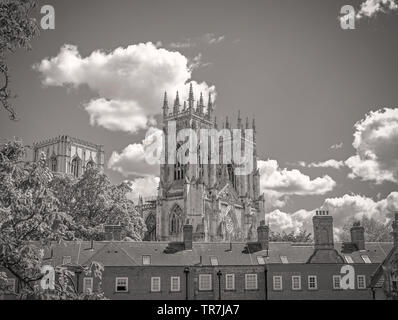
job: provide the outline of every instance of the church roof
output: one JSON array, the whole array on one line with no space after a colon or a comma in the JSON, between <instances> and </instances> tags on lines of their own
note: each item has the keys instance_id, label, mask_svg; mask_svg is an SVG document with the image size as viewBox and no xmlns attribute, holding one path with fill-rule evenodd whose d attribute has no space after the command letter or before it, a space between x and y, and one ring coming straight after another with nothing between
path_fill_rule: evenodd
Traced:
<instances>
[{"instance_id":1,"label":"church roof","mask_svg":"<svg viewBox=\"0 0 398 320\"><path fill-rule=\"evenodd\" d=\"M285 242L270 242L268 250L256 251L256 243L234 242L230 243L212 242L194 242L191 250L184 250L182 243L158 242L99 241L84 241L80 242L74 241L51 245L53 250L46 250L45 257L48 264L61 265L64 256L71 256L71 264L86 265L93 261L101 262L106 266L138 266L143 265L143 256L151 256L151 265L160 266L211 266L211 258L217 257L219 265L228 266L254 266L259 264L257 256L264 257L266 264L302 264L306 263L315 250L312 244L301 244ZM365 244L366 250L345 254L341 253L342 243L336 243L335 248L342 257L350 256L354 264L363 264L367 263L362 256L367 255L371 263L379 264L386 258L392 247L392 243L381 243L369 242Z\"/></svg>"}]
</instances>

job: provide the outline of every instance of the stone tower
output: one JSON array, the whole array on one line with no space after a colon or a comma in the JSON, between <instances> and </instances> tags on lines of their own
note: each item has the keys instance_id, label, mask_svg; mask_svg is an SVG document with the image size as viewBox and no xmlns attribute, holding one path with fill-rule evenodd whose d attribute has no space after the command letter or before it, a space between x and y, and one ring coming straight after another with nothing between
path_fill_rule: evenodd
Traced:
<instances>
[{"instance_id":1,"label":"stone tower","mask_svg":"<svg viewBox=\"0 0 398 320\"><path fill-rule=\"evenodd\" d=\"M258 236L256 230L260 220L264 220L264 197L260 195L259 174L257 167L257 155L255 137L255 124L253 119L251 128L247 119L246 128L253 129L254 135L250 150L253 154L253 170L246 175L236 174L237 166L233 163L215 163L210 160L203 162L201 148L208 148L208 156L215 149L219 149L219 154L223 154L223 148L230 142L232 151L236 145L220 132L228 133L232 130L227 116L222 130L219 130L214 113L214 107L210 93L205 106L202 93L196 102L191 84L189 88L188 100L182 102L177 91L171 109L166 92L163 101L163 128L165 139L165 161L160 168L160 181L158 197L156 205L156 236L158 240L171 241L181 241L183 233L183 224L189 224L193 226L193 237L195 241L225 241L254 239ZM191 128L198 139L196 146L190 146L190 151L197 147L197 162L183 164L179 162L178 153L185 141L173 141L170 129L173 122L177 136L181 129ZM201 139L201 129L210 129L220 135L217 145L213 140ZM244 154L245 131L239 114L237 121L237 129L241 129L241 147ZM145 218L149 221L154 219L150 217ZM170 153L175 148L176 152Z\"/></svg>"},{"instance_id":2,"label":"stone tower","mask_svg":"<svg viewBox=\"0 0 398 320\"><path fill-rule=\"evenodd\" d=\"M40 154L44 152L49 167L53 172L71 174L76 178L80 177L88 166L97 166L101 169L103 169L104 163L104 150L103 146L71 137L67 135L60 135L60 136L39 142L33 144L33 161L40 159Z\"/></svg>"}]
</instances>

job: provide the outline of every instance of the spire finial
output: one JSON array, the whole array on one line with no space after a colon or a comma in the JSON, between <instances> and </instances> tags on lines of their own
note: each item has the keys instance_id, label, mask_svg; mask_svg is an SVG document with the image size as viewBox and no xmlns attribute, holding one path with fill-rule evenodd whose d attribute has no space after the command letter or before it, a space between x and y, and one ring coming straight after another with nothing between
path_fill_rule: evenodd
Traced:
<instances>
[{"instance_id":1,"label":"spire finial","mask_svg":"<svg viewBox=\"0 0 398 320\"><path fill-rule=\"evenodd\" d=\"M238 128L241 128L241 117L240 110L238 110L237 124Z\"/></svg>"},{"instance_id":2,"label":"spire finial","mask_svg":"<svg viewBox=\"0 0 398 320\"><path fill-rule=\"evenodd\" d=\"M193 108L194 106L194 97L193 92L192 81L190 84L189 96L188 100L189 108Z\"/></svg>"},{"instance_id":3,"label":"spire finial","mask_svg":"<svg viewBox=\"0 0 398 320\"><path fill-rule=\"evenodd\" d=\"M174 112L175 114L178 113L180 104L179 99L179 94L177 90L175 99L174 102L173 114Z\"/></svg>"},{"instance_id":4,"label":"spire finial","mask_svg":"<svg viewBox=\"0 0 398 320\"><path fill-rule=\"evenodd\" d=\"M204 106L202 93L201 91L200 96L199 105L202 106Z\"/></svg>"},{"instance_id":5,"label":"spire finial","mask_svg":"<svg viewBox=\"0 0 398 320\"><path fill-rule=\"evenodd\" d=\"M163 114L166 115L167 115L168 111L168 102L167 93L165 90L164 95L163 110Z\"/></svg>"}]
</instances>

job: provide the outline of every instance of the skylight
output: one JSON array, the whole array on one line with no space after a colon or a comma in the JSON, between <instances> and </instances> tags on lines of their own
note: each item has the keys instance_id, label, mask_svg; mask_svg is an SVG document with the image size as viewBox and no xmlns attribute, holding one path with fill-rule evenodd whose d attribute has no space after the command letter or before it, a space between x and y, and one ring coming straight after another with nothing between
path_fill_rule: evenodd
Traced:
<instances>
[{"instance_id":1,"label":"skylight","mask_svg":"<svg viewBox=\"0 0 398 320\"><path fill-rule=\"evenodd\" d=\"M212 266L218 266L219 265L217 257L211 257L210 260Z\"/></svg>"},{"instance_id":2,"label":"skylight","mask_svg":"<svg viewBox=\"0 0 398 320\"><path fill-rule=\"evenodd\" d=\"M284 264L288 264L289 262L287 257L285 256L280 256L281 262Z\"/></svg>"},{"instance_id":3,"label":"skylight","mask_svg":"<svg viewBox=\"0 0 398 320\"><path fill-rule=\"evenodd\" d=\"M352 264L353 262L353 260L351 256L348 256L346 255L344 256L347 263Z\"/></svg>"},{"instance_id":4,"label":"skylight","mask_svg":"<svg viewBox=\"0 0 398 320\"><path fill-rule=\"evenodd\" d=\"M263 256L257 256L257 261L259 265L265 265L265 260Z\"/></svg>"},{"instance_id":5,"label":"skylight","mask_svg":"<svg viewBox=\"0 0 398 320\"><path fill-rule=\"evenodd\" d=\"M370 256L364 255L361 256L364 262L367 263L372 263L369 257Z\"/></svg>"}]
</instances>

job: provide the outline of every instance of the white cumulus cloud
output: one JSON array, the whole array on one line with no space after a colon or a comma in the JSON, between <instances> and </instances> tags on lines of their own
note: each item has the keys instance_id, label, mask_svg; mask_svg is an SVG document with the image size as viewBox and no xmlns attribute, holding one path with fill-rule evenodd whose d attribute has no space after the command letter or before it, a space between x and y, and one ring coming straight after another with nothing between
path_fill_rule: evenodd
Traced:
<instances>
[{"instance_id":1,"label":"white cumulus cloud","mask_svg":"<svg viewBox=\"0 0 398 320\"><path fill-rule=\"evenodd\" d=\"M109 52L98 50L94 51L86 57L82 57L76 46L67 44L62 46L57 56L43 59L40 63L34 65L34 69L40 72L42 76L42 83L47 86L69 86L78 87L86 84L98 96L84 105L90 116L91 125L98 125L113 131L119 130L133 133L140 129L147 128L148 123L153 123L153 116L161 112L164 90L174 95L178 89L181 99L186 99L188 94L187 82L191 80L192 67L188 59L179 52L158 48L156 44L148 42L117 48ZM215 87L202 82L191 81L194 87L194 92L197 98L201 91L205 97L210 91L215 97Z\"/></svg>"},{"instance_id":2,"label":"white cumulus cloud","mask_svg":"<svg viewBox=\"0 0 398 320\"><path fill-rule=\"evenodd\" d=\"M398 183L398 108L387 108L374 111L367 114L365 118L355 124L355 129L353 146L356 150L356 154L345 161L345 163L351 170L349 177L353 178L357 177L363 180L373 181L379 184L385 181L389 181Z\"/></svg>"},{"instance_id":3,"label":"white cumulus cloud","mask_svg":"<svg viewBox=\"0 0 398 320\"><path fill-rule=\"evenodd\" d=\"M331 198L327 198L321 206L312 210L301 210L291 213L283 212L278 209L266 214L266 220L269 220L271 230L276 231L284 231L288 232L293 231L298 231L304 229L311 233L313 232L312 217L317 209L329 210L329 214L333 217L335 236L340 234L344 225L350 222L354 218L360 221L364 215L374 219L384 224L388 222L388 214L398 210L398 192L392 192L384 199L376 201L370 198L361 195L347 194L340 197Z\"/></svg>"},{"instance_id":4,"label":"white cumulus cloud","mask_svg":"<svg viewBox=\"0 0 398 320\"><path fill-rule=\"evenodd\" d=\"M338 169L344 166L344 161L339 161L332 159L327 160L322 162L315 162L308 164L308 167L317 168L331 168Z\"/></svg>"},{"instance_id":5,"label":"white cumulus cloud","mask_svg":"<svg viewBox=\"0 0 398 320\"><path fill-rule=\"evenodd\" d=\"M375 14L380 13L386 13L390 11L397 10L398 8L397 1L395 0L367 0L360 4L360 10L356 13L356 18L359 19L363 17L373 17Z\"/></svg>"},{"instance_id":6,"label":"white cumulus cloud","mask_svg":"<svg viewBox=\"0 0 398 320\"><path fill-rule=\"evenodd\" d=\"M128 197L134 201L138 201L137 200L140 196L144 198L148 197L152 197L156 196L158 191L157 189L160 181L159 177L153 176L148 176L141 178L137 178L133 180L129 180L128 182L132 190L128 195Z\"/></svg>"}]
</instances>

